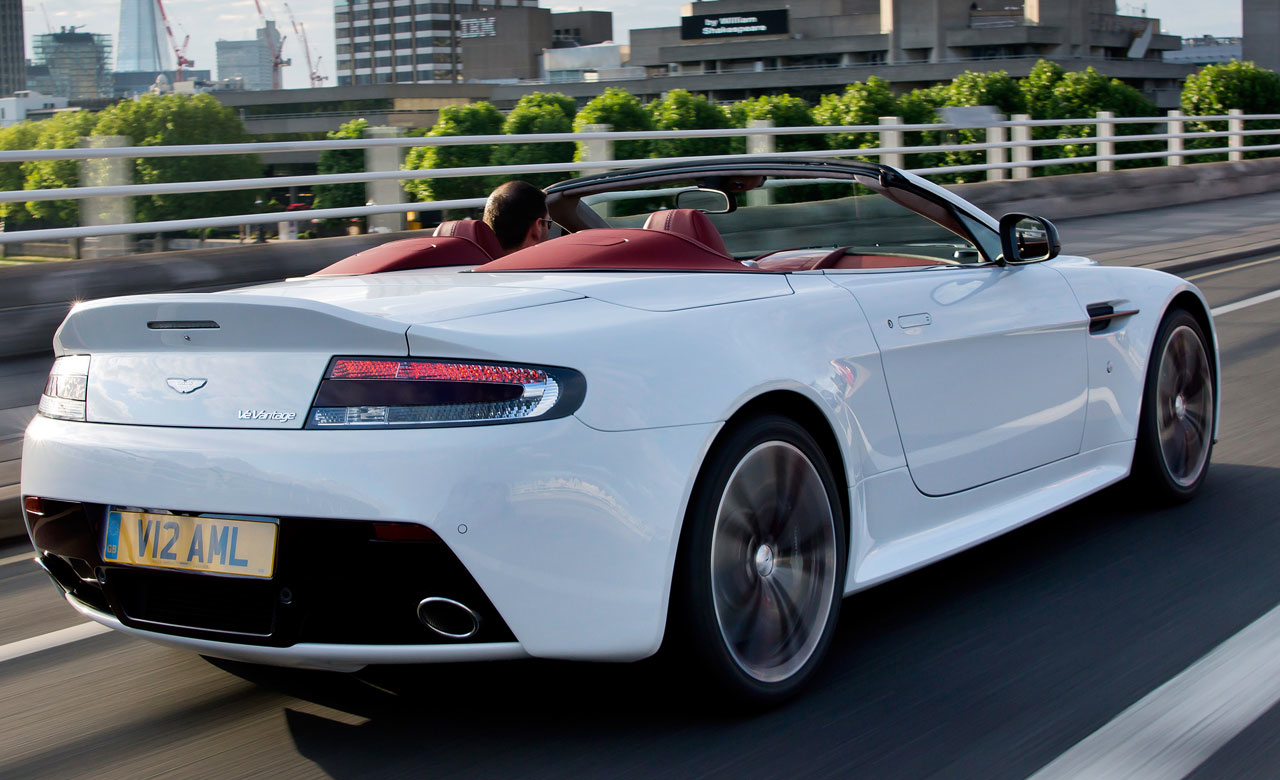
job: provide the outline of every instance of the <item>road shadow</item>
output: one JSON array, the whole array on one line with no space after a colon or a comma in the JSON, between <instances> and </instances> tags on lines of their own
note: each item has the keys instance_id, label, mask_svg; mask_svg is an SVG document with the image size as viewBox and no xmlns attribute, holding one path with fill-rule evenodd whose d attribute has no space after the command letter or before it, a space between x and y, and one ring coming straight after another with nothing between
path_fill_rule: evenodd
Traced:
<instances>
[{"instance_id":1,"label":"road shadow","mask_svg":"<svg viewBox=\"0 0 1280 780\"><path fill-rule=\"evenodd\" d=\"M684 673L658 662L611 666L536 661L372 668L351 676L278 670L245 672L260 684L360 719L360 726L287 708L284 716L298 751L333 777L528 777L681 778L732 774L741 777L1026 777L1280 601L1279 468L1214 463L1203 493L1191 504L1155 510L1117 489L1108 490L973 550L845 600L838 634L816 683L797 700L767 712L732 711L705 700Z\"/></svg>"}]
</instances>

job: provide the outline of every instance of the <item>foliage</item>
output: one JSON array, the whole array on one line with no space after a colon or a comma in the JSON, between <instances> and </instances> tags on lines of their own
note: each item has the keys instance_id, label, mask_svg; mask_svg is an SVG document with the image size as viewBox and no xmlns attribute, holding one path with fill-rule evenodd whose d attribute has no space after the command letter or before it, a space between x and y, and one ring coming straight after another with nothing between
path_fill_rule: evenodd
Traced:
<instances>
[{"instance_id":1,"label":"foliage","mask_svg":"<svg viewBox=\"0 0 1280 780\"><path fill-rule=\"evenodd\" d=\"M989 72L964 71L939 90L938 96L942 101L940 107L992 106L999 114L1006 116L1024 112L1025 99L1018 83L1004 70ZM960 129L939 134L938 143L947 144L961 144L982 143L986 141L986 129ZM942 154L938 165L955 166L983 164L986 160L986 151L950 152ZM978 181L986 175L980 172L950 174L945 179L956 182Z\"/></svg>"},{"instance_id":2,"label":"foliage","mask_svg":"<svg viewBox=\"0 0 1280 780\"><path fill-rule=\"evenodd\" d=\"M94 116L86 111L57 113L51 118L38 123L38 135L32 149L67 149L79 146L81 138L89 135L96 120ZM38 189L72 187L79 185L79 162L74 160L58 160L54 161L31 161L23 163L23 189ZM26 212L32 217L43 220L50 224L73 225L79 220L78 203L73 200L59 201L29 201L24 204Z\"/></svg>"},{"instance_id":3,"label":"foliage","mask_svg":"<svg viewBox=\"0 0 1280 780\"><path fill-rule=\"evenodd\" d=\"M438 120L426 136L431 137L473 135L495 135L501 132L504 121L502 114L490 103L482 101L466 105L442 107ZM460 146L414 147L407 156L403 167L408 170L416 170L482 166L490 164L492 149L490 144ZM407 182L406 189L421 201L444 200L484 197L488 194L487 179L483 177L424 179Z\"/></svg>"},{"instance_id":4,"label":"foliage","mask_svg":"<svg viewBox=\"0 0 1280 780\"><path fill-rule=\"evenodd\" d=\"M574 132L582 132L587 125L598 124L610 124L614 131L648 131L654 129L652 117L637 98L621 88L609 87L581 108L574 119ZM649 156L649 141L619 141L614 143L613 155L615 159L637 159ZM580 141L574 160L586 160L586 149Z\"/></svg>"},{"instance_id":5,"label":"foliage","mask_svg":"<svg viewBox=\"0 0 1280 780\"><path fill-rule=\"evenodd\" d=\"M706 98L683 89L676 89L668 92L660 99L648 106L655 130L679 130L722 129L730 126L729 119L724 110L709 102ZM727 154L731 147L731 139L727 137L713 138L679 138L655 140L650 144L651 156L660 158Z\"/></svg>"},{"instance_id":6,"label":"foliage","mask_svg":"<svg viewBox=\"0 0 1280 780\"><path fill-rule=\"evenodd\" d=\"M120 102L99 113L92 134L125 136L133 146L242 143L250 140L241 121L234 111L209 95L148 95ZM261 174L261 166L256 155L232 155L141 158L134 161L134 182L142 184L256 177ZM194 216L216 216L245 213L251 210L255 195L251 190L204 193L176 193L137 198L134 205L138 221L178 219Z\"/></svg>"},{"instance_id":7,"label":"foliage","mask_svg":"<svg viewBox=\"0 0 1280 780\"><path fill-rule=\"evenodd\" d=\"M573 118L576 112L575 100L562 94L534 92L521 98L503 123L502 132L509 135L553 133L569 133L573 131ZM574 156L575 143L529 143L525 144L508 144L496 146L492 155L492 165L541 164L571 162ZM572 173L534 173L520 175L519 178L541 188L570 177ZM494 185L505 182L509 177L501 177Z\"/></svg>"},{"instance_id":8,"label":"foliage","mask_svg":"<svg viewBox=\"0 0 1280 780\"><path fill-rule=\"evenodd\" d=\"M904 123L909 125L935 123L939 121L937 110L947 104L948 94L947 85L937 85L927 88L918 88L898 98L898 111ZM934 152L905 155L904 161L906 168L932 168L947 164L947 154ZM911 146L937 145L946 142L946 133L942 131L909 131L904 134L904 145Z\"/></svg>"},{"instance_id":9,"label":"foliage","mask_svg":"<svg viewBox=\"0 0 1280 780\"><path fill-rule=\"evenodd\" d=\"M815 120L822 125L878 125L880 117L898 115L898 102L890 89L887 81L872 75L864 82L849 83L844 93L824 95L813 113ZM879 132L870 131L854 133L831 134L826 136L829 149L872 148L879 146Z\"/></svg>"},{"instance_id":10,"label":"foliage","mask_svg":"<svg viewBox=\"0 0 1280 780\"><path fill-rule=\"evenodd\" d=\"M32 121L25 121L0 130L0 150L24 150L34 148L39 136L39 125ZM0 164L0 191L16 191L24 188L24 164L20 162ZM10 226L26 221L31 218L23 203L0 203L0 220Z\"/></svg>"},{"instance_id":11,"label":"foliage","mask_svg":"<svg viewBox=\"0 0 1280 780\"><path fill-rule=\"evenodd\" d=\"M728 110L731 127L745 127L750 120L772 120L775 127L802 127L815 125L811 107L803 99L786 95L773 95L748 99L732 104ZM776 135L775 148L779 152L815 151L825 149L825 143L821 135ZM744 153L746 149L745 137L731 138L733 153Z\"/></svg>"},{"instance_id":12,"label":"foliage","mask_svg":"<svg viewBox=\"0 0 1280 780\"><path fill-rule=\"evenodd\" d=\"M320 209L363 206L367 200L365 183L360 182L316 186L312 189L315 195L313 208ZM364 172L365 168L365 149L335 149L321 152L317 166L317 171L320 175ZM369 124L366 119L360 118L343 123L339 129L327 133L328 140L362 139Z\"/></svg>"},{"instance_id":13,"label":"foliage","mask_svg":"<svg viewBox=\"0 0 1280 780\"><path fill-rule=\"evenodd\" d=\"M1280 114L1280 75L1249 62L1233 61L1227 64L1206 66L1200 71L1187 78L1181 100L1182 110L1189 115L1224 115L1231 109L1239 109L1246 114ZM1195 132L1220 131L1228 129L1226 122L1196 122L1187 124L1187 130ZM1245 145L1268 145L1280 143L1280 135L1246 137ZM1200 148L1212 148L1227 145L1223 138L1195 140L1192 146ZM1247 129L1280 129L1280 123L1273 120L1248 122ZM1280 156L1280 152L1249 153L1249 157ZM1199 156L1191 159L1203 160L1208 156Z\"/></svg>"}]
</instances>

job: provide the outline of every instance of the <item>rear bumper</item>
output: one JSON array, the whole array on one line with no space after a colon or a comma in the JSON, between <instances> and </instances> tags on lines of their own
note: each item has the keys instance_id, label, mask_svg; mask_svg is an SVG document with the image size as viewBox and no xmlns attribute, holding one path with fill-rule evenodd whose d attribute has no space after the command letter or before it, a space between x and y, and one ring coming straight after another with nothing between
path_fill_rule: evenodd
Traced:
<instances>
[{"instance_id":1,"label":"rear bumper","mask_svg":"<svg viewBox=\"0 0 1280 780\"><path fill-rule=\"evenodd\" d=\"M85 617L115 630L175 648L226 659L278 666L350 672L371 664L406 664L519 659L528 655L517 642L452 645L387 645L379 646L344 644L301 643L282 648L254 646L168 635L129 627L111 614L94 609L70 596L66 596L68 603Z\"/></svg>"},{"instance_id":2,"label":"rear bumper","mask_svg":"<svg viewBox=\"0 0 1280 780\"><path fill-rule=\"evenodd\" d=\"M355 521L413 522L429 527L442 539L505 622L516 642L406 645L396 643L324 644L300 642L284 648L130 627L98 605L71 599L89 618L138 635L212 655L265 663L327 667L472 658L529 656L592 660L632 660L652 654L661 642L680 523L697 469L718 424L606 433L589 428L575 418L497 426L393 431L341 431L186 429L75 423L36 417L24 441L22 493L50 499L174 511ZM339 559L314 561L315 571L340 580L350 572Z\"/></svg>"}]
</instances>

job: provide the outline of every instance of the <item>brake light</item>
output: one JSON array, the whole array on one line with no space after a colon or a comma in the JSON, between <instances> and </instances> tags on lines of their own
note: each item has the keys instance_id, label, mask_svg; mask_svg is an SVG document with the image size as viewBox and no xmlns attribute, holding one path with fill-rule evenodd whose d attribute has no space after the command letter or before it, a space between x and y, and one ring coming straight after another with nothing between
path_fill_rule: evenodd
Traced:
<instances>
[{"instance_id":1,"label":"brake light","mask_svg":"<svg viewBox=\"0 0 1280 780\"><path fill-rule=\"evenodd\" d=\"M566 369L436 359L339 357L332 360L309 413L306 428L399 428L500 423L561 417L572 413L580 405L586 386L580 373Z\"/></svg>"},{"instance_id":2,"label":"brake light","mask_svg":"<svg viewBox=\"0 0 1280 780\"><path fill-rule=\"evenodd\" d=\"M86 354L85 355L63 356L56 359L51 370L38 406L38 413L47 417L66 420L81 421L86 419L87 378L90 360Z\"/></svg>"}]
</instances>

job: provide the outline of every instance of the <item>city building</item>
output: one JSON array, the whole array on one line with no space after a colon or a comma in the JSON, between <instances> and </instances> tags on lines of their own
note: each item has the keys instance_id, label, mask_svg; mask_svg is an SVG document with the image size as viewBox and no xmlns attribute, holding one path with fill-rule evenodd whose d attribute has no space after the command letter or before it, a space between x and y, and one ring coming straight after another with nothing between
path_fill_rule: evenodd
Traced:
<instances>
[{"instance_id":1,"label":"city building","mask_svg":"<svg viewBox=\"0 0 1280 780\"><path fill-rule=\"evenodd\" d=\"M117 72L147 72L156 73L169 70L172 66L157 0L121 0L119 30L117 41Z\"/></svg>"},{"instance_id":2,"label":"city building","mask_svg":"<svg viewBox=\"0 0 1280 780\"><path fill-rule=\"evenodd\" d=\"M268 20L263 28L257 29L255 40L241 41L230 41L220 40L216 42L216 67L218 80L242 78L245 90L268 90L281 88L279 68L289 63L280 57L282 38L274 21Z\"/></svg>"},{"instance_id":3,"label":"city building","mask_svg":"<svg viewBox=\"0 0 1280 780\"><path fill-rule=\"evenodd\" d=\"M1243 0L1243 55L1246 60L1254 62L1258 66L1280 72L1280 4L1275 0Z\"/></svg>"},{"instance_id":4,"label":"city building","mask_svg":"<svg viewBox=\"0 0 1280 780\"><path fill-rule=\"evenodd\" d=\"M34 62L28 73L28 86L33 91L67 98L73 101L88 101L112 98L112 77L109 65L111 58L111 40L108 34L79 32L74 28L62 27L59 32L34 35Z\"/></svg>"},{"instance_id":5,"label":"city building","mask_svg":"<svg viewBox=\"0 0 1280 780\"><path fill-rule=\"evenodd\" d=\"M684 4L678 26L632 30L630 66L644 67L649 77L681 77L665 88L679 86L729 99L792 87L803 93L828 91L844 82L880 76L901 90L947 81L967 69L1002 70L1023 77L1038 58L1053 60L1074 71L1091 65L1142 90L1158 102L1174 108L1180 81L1191 71L1189 66L1165 62L1161 52L1180 48L1178 37L1160 34L1159 19L1118 14L1115 0L791 0L712 0Z\"/></svg>"},{"instance_id":6,"label":"city building","mask_svg":"<svg viewBox=\"0 0 1280 780\"><path fill-rule=\"evenodd\" d=\"M338 0L334 10L337 86L404 83L453 83L465 81L507 82L540 77L539 57L544 48L600 43L612 39L612 13L592 11L557 13L538 7L537 0L466 0L451 2L421 2L410 0Z\"/></svg>"},{"instance_id":7,"label":"city building","mask_svg":"<svg viewBox=\"0 0 1280 780\"><path fill-rule=\"evenodd\" d=\"M68 105L68 98L51 96L25 90L18 90L9 97L0 97L0 129L29 119L44 118L61 109L66 109Z\"/></svg>"},{"instance_id":8,"label":"city building","mask_svg":"<svg viewBox=\"0 0 1280 780\"><path fill-rule=\"evenodd\" d=\"M205 69L199 70L184 69L181 81L175 70L118 72L112 74L113 88L113 97L132 98L152 91L157 79L162 75L168 84L191 82L202 84L212 81L212 71Z\"/></svg>"},{"instance_id":9,"label":"city building","mask_svg":"<svg viewBox=\"0 0 1280 780\"><path fill-rule=\"evenodd\" d=\"M554 13L549 9L530 4L518 7L485 7L459 14L459 46L462 81L508 83L541 78L545 69L539 62L545 50L560 50L603 43L612 39L612 16L611 12L589 11Z\"/></svg>"},{"instance_id":10,"label":"city building","mask_svg":"<svg viewBox=\"0 0 1280 780\"><path fill-rule=\"evenodd\" d=\"M1229 62L1243 59L1242 39L1238 37L1217 37L1206 35L1196 38L1182 38L1182 48L1178 50L1165 51L1163 56L1165 61L1199 66Z\"/></svg>"},{"instance_id":11,"label":"city building","mask_svg":"<svg viewBox=\"0 0 1280 780\"><path fill-rule=\"evenodd\" d=\"M23 10L22 0L0 0L0 98L25 89L27 80L26 67Z\"/></svg>"},{"instance_id":12,"label":"city building","mask_svg":"<svg viewBox=\"0 0 1280 780\"><path fill-rule=\"evenodd\" d=\"M546 49L542 52L542 78L551 84L589 81L594 82L643 77L645 71L641 68L628 68L623 64L630 60L629 46L610 42Z\"/></svg>"}]
</instances>

